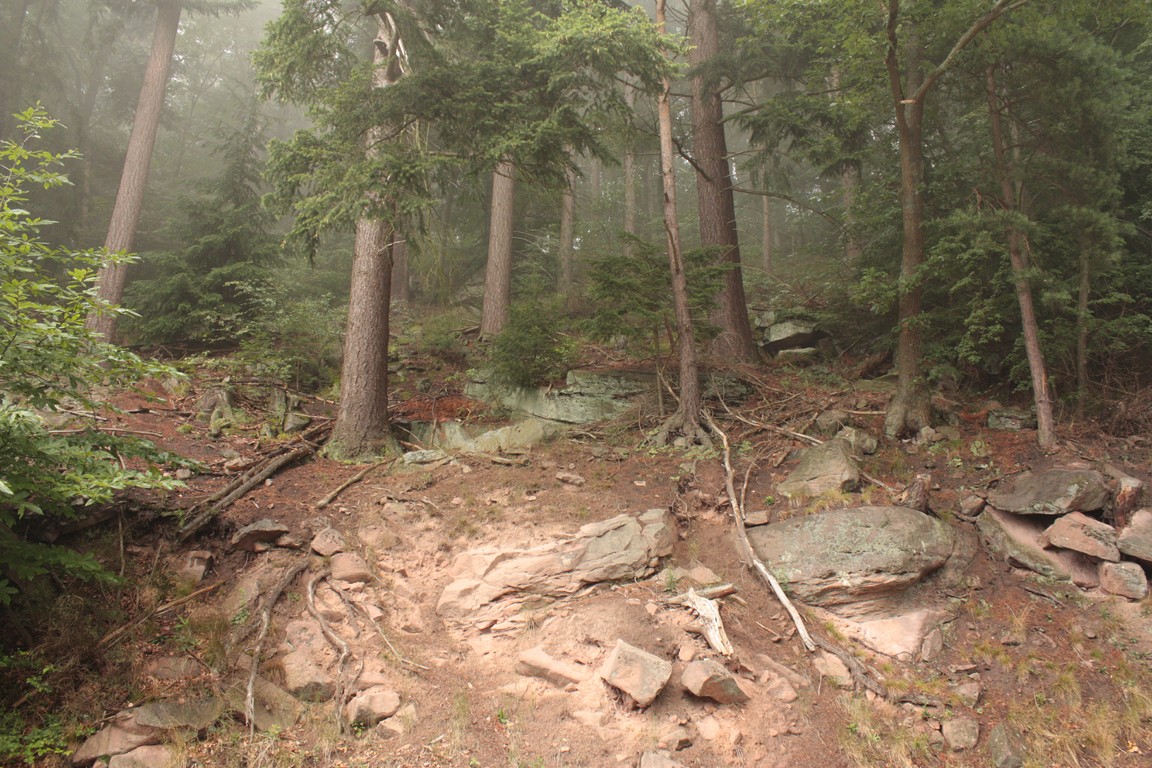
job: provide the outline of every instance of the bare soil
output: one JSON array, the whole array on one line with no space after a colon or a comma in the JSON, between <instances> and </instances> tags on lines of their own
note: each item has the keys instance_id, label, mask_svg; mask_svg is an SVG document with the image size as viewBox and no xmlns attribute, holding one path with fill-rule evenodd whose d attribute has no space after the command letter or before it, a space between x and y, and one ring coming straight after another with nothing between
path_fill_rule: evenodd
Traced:
<instances>
[{"instance_id":1,"label":"bare soil","mask_svg":"<svg viewBox=\"0 0 1152 768\"><path fill-rule=\"evenodd\" d=\"M160 446L206 466L170 498L128 500L118 529L92 532L84 542L127 579L126 587L103 593L109 612L92 620L99 634L182 593L172 572L189 549L209 549L217 559L207 581L223 587L143 624L109 650L82 655L64 689L38 703L93 725L132 702L160 696L195 696L220 686L211 673L162 682L143 673L146 660L165 654L207 659L213 639L200 617L217 610L229 587L266 555L231 552L230 533L263 517L283 522L302 543L328 525L349 533L368 523L384 523L397 539L381 563L419 608L420 631L388 628L399 657L385 659L394 688L418 711L404 735L389 737L378 729L342 735L335 730L330 705L312 704L296 728L250 738L242 724L225 721L181 748L191 766L634 766L677 727L686 729L692 744L673 754L682 765L826 768L860 765L989 766L988 732L1005 720L1023 729L1032 746L1030 765L1152 766L1151 607L1036 579L985 552L971 524L952 516L964 495L987 489L1025 468L1078 460L1109 462L1148 481L1149 444L1078 433L1049 456L1035 451L1032 434L984 431L982 408L959 409L961 438L931 447L887 443L864 467L880 485L795 508L775 497L775 486L793 465L798 442L754 422L801 431L815 413L833 406L856 412L852 420L879 435L882 395L803 382L790 372L759 376L758 392L737 411L745 421L723 418L737 452L737 482L750 509L767 508L774 519L833 506L886 502L918 472L933 473L932 508L973 545L962 582L938 597L955 615L944 627L944 650L930 662L898 661L852 649L891 689L935 697L941 707L872 701L862 690L838 689L818 676L785 611L737 555L722 466L714 452L648 449L634 421L579 431L529 450L524 466L498 464L485 457L464 457L435 467L380 467L321 510L316 502L363 468L320 458L291 466L233 505L192 542L175 544L172 519L154 510L186 508L229 480L227 460L260 454L256 423L213 441L191 414L192 397L124 395L106 426L149 433ZM654 508L675 510L682 538L660 572L640 582L602 585L534 611L517 632L465 633L445 625L434 612L454 556L481 545L520 546L556 540L587 523ZM691 629L692 615L664 600L684 587L676 573L703 565L738 591L722 601L721 614L737 653L725 662L755 694L747 705L719 706L691 697L677 683L684 657L716 656ZM516 653L540 644L555 657L596 667L618 638L675 662L674 680L648 710L636 711L600 683L566 690L515 673ZM409 418L466 418L477 409L467 398L421 396L398 409ZM760 681L769 658L811 681L790 704L779 701ZM952 752L938 739L939 724L961 716L981 723L980 743L972 751ZM974 679L984 688L979 703L967 707L953 694L954 685ZM298 598L280 601L274 634L301 609ZM586 480L581 487L560 482L558 472L576 473ZM308 409L323 419L327 406L315 400Z\"/></svg>"}]
</instances>

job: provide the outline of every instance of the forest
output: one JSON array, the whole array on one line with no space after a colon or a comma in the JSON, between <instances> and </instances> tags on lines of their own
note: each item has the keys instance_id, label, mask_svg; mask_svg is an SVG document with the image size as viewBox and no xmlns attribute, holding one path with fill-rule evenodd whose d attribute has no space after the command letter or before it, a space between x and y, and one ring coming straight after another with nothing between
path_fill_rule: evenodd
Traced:
<instances>
[{"instance_id":1,"label":"forest","mask_svg":"<svg viewBox=\"0 0 1152 768\"><path fill-rule=\"evenodd\" d=\"M189 479L213 475L180 438L238 439L280 467L301 459L331 462L315 482L335 484L343 467L382 467L421 445L410 425L430 402L432 424L484 384L494 391L560 391L575 369L630 369L654 376L657 407L628 425L631 450L676 461L721 458L736 511L730 451L755 451L754 432L806 446L817 415L786 410L790 400L832 402L863 380L873 384L846 407L900 457L869 481L914 481L905 454L937 431L1006 407L1026 425L1013 449L1022 469L1058 456L1111 461L1109 442L1147 451L1152 409L1152 10L1144 0L404 0L2 0L0 14L0 606L0 680L19 680L0 715L0 763L29 764L66 752L61 722L43 719L52 697L32 683L63 667L44 643L57 630L44 606L76 592L89 603L125 602L125 528L151 538L200 536ZM283 401L276 427L259 431L231 408L274 394ZM124 414L158 412L160 390L189 420L175 431L123 421ZM118 575L98 545L64 542L118 524ZM733 412L715 377L740 380L761 408ZM303 449L281 429L294 411L307 412ZM948 466L980 459L977 436ZM106 633L124 612L91 619ZM102 663L75 660L67 679ZM126 524L125 509L153 510ZM40 695L44 711L20 715ZM480 421L509 416L499 405Z\"/></svg>"}]
</instances>

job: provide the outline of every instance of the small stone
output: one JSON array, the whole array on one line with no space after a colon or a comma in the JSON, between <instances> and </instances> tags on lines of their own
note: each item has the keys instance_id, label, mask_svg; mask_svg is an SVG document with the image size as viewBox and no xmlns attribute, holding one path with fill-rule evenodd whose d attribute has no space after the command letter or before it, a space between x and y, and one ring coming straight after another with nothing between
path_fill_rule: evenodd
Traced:
<instances>
[{"instance_id":1,"label":"small stone","mask_svg":"<svg viewBox=\"0 0 1152 768\"><path fill-rule=\"evenodd\" d=\"M281 536L289 533L289 528L283 524L269 519L263 519L242 528L233 535L231 542L233 549L244 551L255 551L257 543L273 543Z\"/></svg>"},{"instance_id":2,"label":"small stone","mask_svg":"<svg viewBox=\"0 0 1152 768\"><path fill-rule=\"evenodd\" d=\"M829 681L834 686L845 689L853 687L853 681L850 672L841 660L834 655L823 650L820 655L814 658L813 664L818 674Z\"/></svg>"},{"instance_id":3,"label":"small stone","mask_svg":"<svg viewBox=\"0 0 1152 768\"><path fill-rule=\"evenodd\" d=\"M663 752L655 751L648 751L642 754L640 764L640 768L683 768L682 764L676 761Z\"/></svg>"},{"instance_id":4,"label":"small stone","mask_svg":"<svg viewBox=\"0 0 1152 768\"><path fill-rule=\"evenodd\" d=\"M204 669L191 658L183 657L161 657L150 660L145 667L145 673L161 680L169 680L198 675Z\"/></svg>"},{"instance_id":5,"label":"small stone","mask_svg":"<svg viewBox=\"0 0 1152 768\"><path fill-rule=\"evenodd\" d=\"M190 469L183 467L176 469L175 475L176 479L182 481L190 480L194 473Z\"/></svg>"},{"instance_id":6,"label":"small stone","mask_svg":"<svg viewBox=\"0 0 1152 768\"><path fill-rule=\"evenodd\" d=\"M578 487L583 486L586 482L584 478L578 474L570 472L560 472L555 475L556 479L562 483Z\"/></svg>"},{"instance_id":7,"label":"small stone","mask_svg":"<svg viewBox=\"0 0 1152 768\"><path fill-rule=\"evenodd\" d=\"M213 564L214 556L212 552L205 550L196 550L187 553L184 565L180 570L180 575L194 584L200 584Z\"/></svg>"},{"instance_id":8,"label":"small stone","mask_svg":"<svg viewBox=\"0 0 1152 768\"><path fill-rule=\"evenodd\" d=\"M954 751L962 751L974 748L979 740L979 724L974 720L966 718L957 718L943 723L942 732L944 739L950 748Z\"/></svg>"},{"instance_id":9,"label":"small stone","mask_svg":"<svg viewBox=\"0 0 1152 768\"><path fill-rule=\"evenodd\" d=\"M676 751L682 750L692 745L692 739L687 729L680 725L676 725L660 737L657 743L658 748Z\"/></svg>"},{"instance_id":10,"label":"small stone","mask_svg":"<svg viewBox=\"0 0 1152 768\"><path fill-rule=\"evenodd\" d=\"M687 574L688 578L702 586L715 584L721 581L719 577L710 569L702 565L698 565L689 570Z\"/></svg>"},{"instance_id":11,"label":"small stone","mask_svg":"<svg viewBox=\"0 0 1152 768\"><path fill-rule=\"evenodd\" d=\"M373 571L359 555L345 552L334 555L330 560L331 576L333 580L353 583L368 582L373 579Z\"/></svg>"},{"instance_id":12,"label":"small stone","mask_svg":"<svg viewBox=\"0 0 1152 768\"><path fill-rule=\"evenodd\" d=\"M1027 756L1027 744L1021 732L1014 726L1008 723L1000 723L992 729L989 738L988 745L993 767L998 768L1022 768Z\"/></svg>"},{"instance_id":13,"label":"small stone","mask_svg":"<svg viewBox=\"0 0 1152 768\"><path fill-rule=\"evenodd\" d=\"M976 517L983 511L986 504L985 499L979 496L973 495L968 495L963 498L960 503L960 514L966 517Z\"/></svg>"},{"instance_id":14,"label":"small stone","mask_svg":"<svg viewBox=\"0 0 1152 768\"><path fill-rule=\"evenodd\" d=\"M351 699L345 707L345 716L348 723L356 725L373 726L383 720L393 716L399 711L401 702L399 694L394 691L383 686L374 686L359 693Z\"/></svg>"},{"instance_id":15,"label":"small stone","mask_svg":"<svg viewBox=\"0 0 1152 768\"><path fill-rule=\"evenodd\" d=\"M798 697L798 693L791 683L781 677L773 676L766 682L766 690L769 696L783 703L790 703L796 701Z\"/></svg>"},{"instance_id":16,"label":"small stone","mask_svg":"<svg viewBox=\"0 0 1152 768\"><path fill-rule=\"evenodd\" d=\"M722 732L722 727L718 719L711 715L706 715L695 722L699 735L705 740L711 741L718 738Z\"/></svg>"},{"instance_id":17,"label":"small stone","mask_svg":"<svg viewBox=\"0 0 1152 768\"><path fill-rule=\"evenodd\" d=\"M921 642L920 653L920 657L922 661L932 661L943 649L943 636L939 627L935 627L926 634Z\"/></svg>"},{"instance_id":18,"label":"small stone","mask_svg":"<svg viewBox=\"0 0 1152 768\"><path fill-rule=\"evenodd\" d=\"M973 681L958 685L953 689L955 694L962 704L970 708L976 708L982 694L982 687L979 682Z\"/></svg>"},{"instance_id":19,"label":"small stone","mask_svg":"<svg viewBox=\"0 0 1152 768\"><path fill-rule=\"evenodd\" d=\"M628 695L641 708L649 706L664 688L671 676L673 666L667 661L628 644L618 639L616 646L606 659L599 672L600 676L610 685Z\"/></svg>"},{"instance_id":20,"label":"small stone","mask_svg":"<svg viewBox=\"0 0 1152 768\"><path fill-rule=\"evenodd\" d=\"M692 644L685 643L680 646L678 650L678 657L679 661L687 663L692 661L696 658L697 650Z\"/></svg>"},{"instance_id":21,"label":"small stone","mask_svg":"<svg viewBox=\"0 0 1152 768\"><path fill-rule=\"evenodd\" d=\"M346 550L347 545L344 536L334 528L328 527L318 533L313 539L310 546L312 551L323 557L330 557Z\"/></svg>"},{"instance_id":22,"label":"small stone","mask_svg":"<svg viewBox=\"0 0 1152 768\"><path fill-rule=\"evenodd\" d=\"M588 671L575 665L554 658L545 651L541 645L521 652L517 658L516 670L519 674L540 678L561 687L569 684L582 682L590 677Z\"/></svg>"},{"instance_id":23,"label":"small stone","mask_svg":"<svg viewBox=\"0 0 1152 768\"><path fill-rule=\"evenodd\" d=\"M744 521L746 526L756 526L768 524L769 518L769 512L763 509L759 510L745 511Z\"/></svg>"},{"instance_id":24,"label":"small stone","mask_svg":"<svg viewBox=\"0 0 1152 768\"><path fill-rule=\"evenodd\" d=\"M732 673L712 659L701 659L689 663L681 677L681 684L696 696L713 700L721 704L736 704L748 701L749 697L741 688Z\"/></svg>"},{"instance_id":25,"label":"small stone","mask_svg":"<svg viewBox=\"0 0 1152 768\"><path fill-rule=\"evenodd\" d=\"M303 431L312 423L312 418L306 414L298 412L289 412L284 418L282 431L287 434Z\"/></svg>"},{"instance_id":26,"label":"small stone","mask_svg":"<svg viewBox=\"0 0 1152 768\"><path fill-rule=\"evenodd\" d=\"M1105 562L1099 565L1100 585L1103 590L1112 594L1135 600L1142 600L1149 594L1149 587L1147 577L1139 564L1127 561L1117 563Z\"/></svg>"}]
</instances>

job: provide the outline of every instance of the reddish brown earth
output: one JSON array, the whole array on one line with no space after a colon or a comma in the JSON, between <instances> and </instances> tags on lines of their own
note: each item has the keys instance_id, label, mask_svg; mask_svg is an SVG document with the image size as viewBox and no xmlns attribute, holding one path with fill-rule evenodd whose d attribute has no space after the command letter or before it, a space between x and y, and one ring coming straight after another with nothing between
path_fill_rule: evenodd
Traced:
<instances>
[{"instance_id":1,"label":"reddish brown earth","mask_svg":"<svg viewBox=\"0 0 1152 768\"><path fill-rule=\"evenodd\" d=\"M234 454L254 457L264 451L253 425L214 441L191 415L193 395L178 399L156 390L151 398L126 394L118 405L147 412L114 414L104 425L151 434L160 446L205 465L184 489L165 499L137 499L125 505L123 552L118 531L95 531L83 542L128 579L123 588L104 592L118 610L105 614L102 632L181 594L168 571L190 549L211 549L218 559L207 581L223 587L140 626L109 651L84 655L51 698L56 713L91 723L143 698L207 693L220 683L210 674L161 682L142 674L147 657L172 654L206 655L211 637L188 632L245 570L265 555L228 552L227 539L237 528L262 518L278 519L302 539L328 524L350 533L363 523L383 521L398 537L390 557L414 591L428 625L420 632L393 631L397 652L413 664L393 664L397 689L420 713L411 730L399 738L336 733L327 708L315 705L299 725L283 733L250 737L241 725L225 722L181 748L192 766L632 766L672 725L686 724L694 742L674 757L684 765L825 768L856 765L987 766L987 732L1005 719L1019 724L1034 745L1032 765L1152 766L1149 602L1133 604L1038 581L978 549L963 584L940 597L957 615L945 628L945 650L931 662L905 663L856 652L893 688L941 698L942 708L869 702L864 693L838 690L818 678L784 610L738 557L727 506L723 468L714 452L651 449L636 428L652 416L641 414L530 449L525 466L506 466L477 456L430 468L379 468L320 510L317 502L364 467L317 459L289 467L230 507L213 525L187 544L174 543L174 523L148 510L187 508L230 479L223 465ZM702 564L738 589L720 608L736 654L726 665L747 680L754 695L748 704L720 707L694 699L673 682L647 711L634 711L618 700L607 714L614 736L573 720L566 692L520 678L513 669L516 651L541 644L556 656L595 664L617 637L675 661L683 647L711 656L702 640L684 629L690 617L662 600L681 586L660 575L633 583L601 585L537 612L523 631L507 636L465 635L443 625L433 611L454 555L485 544L512 546L551 541L592 521L657 507L675 510L682 537L667 565L686 569ZM1039 454L1030 433L987 432L976 408L961 413L961 441L910 456L907 446L886 444L864 467L877 484L822 504L884 503L919 470L933 473L932 507L967 536L975 529L949 514L970 489L984 490L1026 468L1074 459L1107 460L1148 481L1149 443L1067 432L1056 454ZM774 487L794 464L796 441L759 423L801 431L816 413L833 406L855 411L855 421L879 434L882 395L815 386L787 373L759 376L758 393L722 424L738 448L736 482L751 509L767 507L775 518L807 512L776 501ZM468 418L480 412L474 401L452 394L406 398L396 411L409 418ZM781 704L756 683L766 656L812 679L794 703ZM970 716L983 726L976 750L955 753L927 742L940 721ZM956 702L948 687L976 671L985 693L975 709ZM576 472L587 481L579 488L557 481L557 472ZM300 608L286 599L277 606L280 620ZM705 720L720 724L715 739L700 733ZM316 400L307 409L321 418L329 407ZM405 512L392 514L386 502L398 500Z\"/></svg>"}]
</instances>

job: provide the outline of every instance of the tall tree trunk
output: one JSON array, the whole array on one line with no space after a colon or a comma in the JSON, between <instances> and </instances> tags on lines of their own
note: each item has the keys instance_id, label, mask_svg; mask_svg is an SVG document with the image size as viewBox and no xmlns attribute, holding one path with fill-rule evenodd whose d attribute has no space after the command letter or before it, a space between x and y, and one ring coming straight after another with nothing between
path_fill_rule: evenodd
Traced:
<instances>
[{"instance_id":1,"label":"tall tree trunk","mask_svg":"<svg viewBox=\"0 0 1152 768\"><path fill-rule=\"evenodd\" d=\"M626 234L633 237L637 236L636 216L637 212L636 183L636 155L634 137L629 134L623 161L623 202L624 206L623 219L623 229ZM625 85L625 99L630 115L634 114L636 91L631 85Z\"/></svg>"},{"instance_id":2,"label":"tall tree trunk","mask_svg":"<svg viewBox=\"0 0 1152 768\"><path fill-rule=\"evenodd\" d=\"M1010 216L1005 229L1016 294L1021 315L1023 339L1031 377L1038 424L1037 438L1040 446L1049 448L1055 441L1053 407L1049 389L1047 369L1040 344L1038 327L1028 273L1029 259L1024 247L1024 235L1010 217L1019 210L1017 202L1022 196L1021 184L1013 180L1006 153L994 65L986 71L987 96L994 156L1004 209Z\"/></svg>"},{"instance_id":3,"label":"tall tree trunk","mask_svg":"<svg viewBox=\"0 0 1152 768\"><path fill-rule=\"evenodd\" d=\"M8 4L8 10L1 15L3 33L0 37L0 140L14 138L13 134L14 124L13 113L22 110L25 105L21 104L21 79L17 75L20 64L25 19L32 0L17 0Z\"/></svg>"},{"instance_id":4,"label":"tall tree trunk","mask_svg":"<svg viewBox=\"0 0 1152 768\"><path fill-rule=\"evenodd\" d=\"M1089 389L1088 364L1089 323L1090 315L1089 303L1091 288L1091 266L1090 247L1088 243L1083 243L1080 250L1077 311L1075 327L1076 335L1076 379L1077 383L1076 398L1076 411L1078 416L1083 416L1086 408Z\"/></svg>"},{"instance_id":5,"label":"tall tree trunk","mask_svg":"<svg viewBox=\"0 0 1152 768\"><path fill-rule=\"evenodd\" d=\"M106 250L113 253L131 252L140 221L149 170L163 106L165 91L182 9L179 0L167 0L158 3L153 39L131 131L120 183L105 243ZM98 280L98 295L102 300L114 304L121 303L127 274L127 264L117 263L101 268ZM114 313L93 313L87 319L86 324L89 329L102 335L108 341L114 340L118 315Z\"/></svg>"},{"instance_id":6,"label":"tall tree trunk","mask_svg":"<svg viewBox=\"0 0 1152 768\"><path fill-rule=\"evenodd\" d=\"M499 163L493 175L489 238L480 333L483 338L491 338L502 330L508 318L510 302L513 247L515 187L515 169L512 161L504 160Z\"/></svg>"},{"instance_id":7,"label":"tall tree trunk","mask_svg":"<svg viewBox=\"0 0 1152 768\"><path fill-rule=\"evenodd\" d=\"M576 201L575 190L576 175L574 170L568 168L564 188L562 192L559 240L560 278L560 292L565 298L567 304L570 308L575 300L574 254Z\"/></svg>"},{"instance_id":8,"label":"tall tree trunk","mask_svg":"<svg viewBox=\"0 0 1152 768\"><path fill-rule=\"evenodd\" d=\"M761 266L765 275L771 275L773 268L773 239L775 235L772 218L772 207L770 198L766 195L761 198L761 215L762 219L761 236Z\"/></svg>"},{"instance_id":9,"label":"tall tree trunk","mask_svg":"<svg viewBox=\"0 0 1152 768\"><path fill-rule=\"evenodd\" d=\"M392 245L392 263L391 298L395 301L407 302L412 299L409 252L407 239L396 236Z\"/></svg>"},{"instance_id":10,"label":"tall tree trunk","mask_svg":"<svg viewBox=\"0 0 1152 768\"><path fill-rule=\"evenodd\" d=\"M670 268L679 355L679 408L662 426L654 441L658 443L666 443L672 434L680 433L689 443L708 440L699 420L702 400L696 356L693 322L689 306L686 278L681 252L677 214L675 168L670 98L671 81L666 75L658 102L661 172L663 195L663 217ZM660 35L665 33L665 0L656 0L656 22Z\"/></svg>"},{"instance_id":11,"label":"tall tree trunk","mask_svg":"<svg viewBox=\"0 0 1152 768\"><path fill-rule=\"evenodd\" d=\"M382 218L364 216L356 224L350 294L341 375L340 401L332 433L325 450L333 458L351 460L377 455L390 447L388 404L388 358L391 280L395 242L395 228ZM373 89L384 89L401 77L399 33L390 15L381 12L377 17L378 28L374 48ZM378 127L369 131L364 150L371 156L384 137L384 128ZM380 201L373 195L372 203Z\"/></svg>"},{"instance_id":12,"label":"tall tree trunk","mask_svg":"<svg viewBox=\"0 0 1152 768\"><path fill-rule=\"evenodd\" d=\"M723 106L719 88L715 81L698 73L692 80L692 117L700 239L702 248L717 248L716 264L728 267L710 319L721 330L708 349L716 358L729 361L747 362L756 359L756 349L749 320L743 284L735 209L723 121ZM715 0L691 0L689 26L692 46L689 58L691 66L700 67L719 54L719 32L715 12Z\"/></svg>"}]
</instances>

